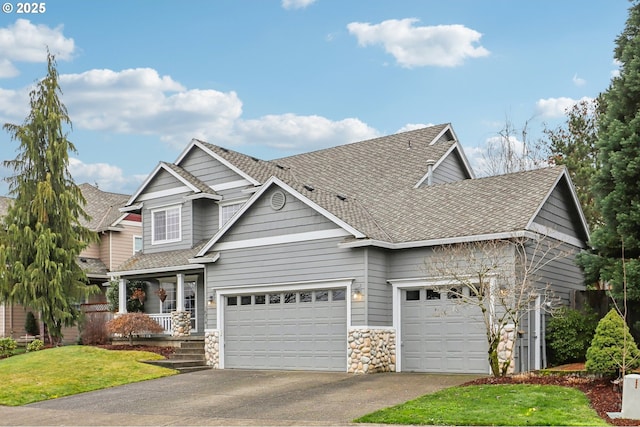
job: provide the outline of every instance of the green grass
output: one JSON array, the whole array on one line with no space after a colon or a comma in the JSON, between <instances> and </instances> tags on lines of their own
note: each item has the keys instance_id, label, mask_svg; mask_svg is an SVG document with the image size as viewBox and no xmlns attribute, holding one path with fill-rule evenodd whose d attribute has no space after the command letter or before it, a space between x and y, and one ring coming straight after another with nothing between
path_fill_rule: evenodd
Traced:
<instances>
[{"instance_id":1,"label":"green grass","mask_svg":"<svg viewBox=\"0 0 640 427\"><path fill-rule=\"evenodd\" d=\"M566 387L541 385L512 384L514 385L490 385L454 387L421 397L397 406L377 411L359 418L354 422L394 424L461 425L489 425L529 426L533 425L598 426L607 425L590 406L587 397L578 390Z\"/></svg>"},{"instance_id":2,"label":"green grass","mask_svg":"<svg viewBox=\"0 0 640 427\"><path fill-rule=\"evenodd\" d=\"M17 406L39 401L156 378L175 374L176 371L138 362L142 360L163 359L159 354L137 351L112 351L86 346L67 346L23 354L0 360L0 405Z\"/></svg>"}]
</instances>

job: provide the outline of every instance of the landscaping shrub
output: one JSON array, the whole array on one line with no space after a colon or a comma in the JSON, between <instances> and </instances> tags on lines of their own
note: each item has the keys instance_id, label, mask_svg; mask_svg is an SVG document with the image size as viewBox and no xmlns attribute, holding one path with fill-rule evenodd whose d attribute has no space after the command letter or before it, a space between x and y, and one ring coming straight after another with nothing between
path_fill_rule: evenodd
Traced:
<instances>
[{"instance_id":1,"label":"landscaping shrub","mask_svg":"<svg viewBox=\"0 0 640 427\"><path fill-rule=\"evenodd\" d=\"M591 345L587 351L586 356L586 370L591 373L612 377L619 373L624 360L626 370L637 368L640 366L640 353L634 340L629 331L628 327L619 313L612 308L606 316L599 321Z\"/></svg>"},{"instance_id":2,"label":"landscaping shrub","mask_svg":"<svg viewBox=\"0 0 640 427\"><path fill-rule=\"evenodd\" d=\"M554 313L554 315L548 323L546 330L546 340L549 351L549 361L554 366L570 363L585 361L586 353L592 341L598 321L598 315L590 311L582 311L566 307L562 307Z\"/></svg>"},{"instance_id":3,"label":"landscaping shrub","mask_svg":"<svg viewBox=\"0 0 640 427\"><path fill-rule=\"evenodd\" d=\"M3 358L12 356L14 351L17 347L17 343L14 339L10 337L0 338L0 358Z\"/></svg>"},{"instance_id":4,"label":"landscaping shrub","mask_svg":"<svg viewBox=\"0 0 640 427\"><path fill-rule=\"evenodd\" d=\"M129 337L129 342L131 346L133 343L133 335L139 335L145 333L160 333L164 331L164 328L144 313L125 313L107 322L106 326L109 333L118 334L124 337Z\"/></svg>"},{"instance_id":5,"label":"landscaping shrub","mask_svg":"<svg viewBox=\"0 0 640 427\"><path fill-rule=\"evenodd\" d=\"M106 326L107 321L105 313L84 313L79 324L80 332L80 340L83 345L101 345L106 344L110 341L108 332Z\"/></svg>"},{"instance_id":6,"label":"landscaping shrub","mask_svg":"<svg viewBox=\"0 0 640 427\"><path fill-rule=\"evenodd\" d=\"M25 330L28 335L36 336L40 334L40 330L37 319L33 313L33 312L29 311L26 316L25 323Z\"/></svg>"},{"instance_id":7,"label":"landscaping shrub","mask_svg":"<svg viewBox=\"0 0 640 427\"><path fill-rule=\"evenodd\" d=\"M41 339L36 339L32 341L27 345L26 350L28 352L38 351L43 349L44 347L44 343Z\"/></svg>"}]
</instances>

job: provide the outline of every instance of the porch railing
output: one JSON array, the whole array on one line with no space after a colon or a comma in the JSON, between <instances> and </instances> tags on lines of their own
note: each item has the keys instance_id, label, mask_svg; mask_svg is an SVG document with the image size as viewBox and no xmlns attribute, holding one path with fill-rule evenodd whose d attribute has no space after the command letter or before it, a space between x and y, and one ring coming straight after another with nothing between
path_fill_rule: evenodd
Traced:
<instances>
[{"instance_id":1,"label":"porch railing","mask_svg":"<svg viewBox=\"0 0 640 427\"><path fill-rule=\"evenodd\" d=\"M164 333L167 334L172 334L172 323L171 314L148 314L148 316L154 320L164 328Z\"/></svg>"}]
</instances>

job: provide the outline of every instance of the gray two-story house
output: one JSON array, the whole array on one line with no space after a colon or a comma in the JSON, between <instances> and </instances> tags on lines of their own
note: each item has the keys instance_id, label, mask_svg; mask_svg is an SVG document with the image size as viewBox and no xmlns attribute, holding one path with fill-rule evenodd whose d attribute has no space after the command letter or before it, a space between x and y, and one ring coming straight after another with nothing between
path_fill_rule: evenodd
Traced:
<instances>
[{"instance_id":1,"label":"gray two-story house","mask_svg":"<svg viewBox=\"0 0 640 427\"><path fill-rule=\"evenodd\" d=\"M160 163L126 204L125 211L143 214L143 250L112 274L121 280L120 295L125 296L124 280L145 280L151 290L164 289L168 296L162 301L149 291L145 310L174 334L204 335L208 363L216 368L298 369L358 372L399 371L489 373L485 328L470 309L447 309L455 304L447 293L434 291L437 280L424 271L436 248L446 245L544 235L574 253L586 247L589 232L566 169L550 168L485 178L475 178L451 125L445 124L270 161L266 161L194 139L173 163ZM544 350L542 310L532 310L515 342L511 343L516 371L542 367ZM552 288L559 299L568 303L576 290L584 289L583 274L570 259L552 260L538 280Z\"/></svg>"}]
</instances>

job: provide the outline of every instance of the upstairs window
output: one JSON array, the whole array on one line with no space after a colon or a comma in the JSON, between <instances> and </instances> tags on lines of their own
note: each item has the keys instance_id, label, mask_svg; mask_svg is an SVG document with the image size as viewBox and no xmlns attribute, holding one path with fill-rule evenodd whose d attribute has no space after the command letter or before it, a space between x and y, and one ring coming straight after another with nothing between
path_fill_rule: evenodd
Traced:
<instances>
[{"instance_id":1,"label":"upstairs window","mask_svg":"<svg viewBox=\"0 0 640 427\"><path fill-rule=\"evenodd\" d=\"M243 202L221 205L220 208L220 216L219 214L220 222L219 227L222 228L231 218L234 214L240 210L244 203L244 200Z\"/></svg>"},{"instance_id":2,"label":"upstairs window","mask_svg":"<svg viewBox=\"0 0 640 427\"><path fill-rule=\"evenodd\" d=\"M139 252L143 249L143 240L142 236L134 236L133 239L133 253L135 254Z\"/></svg>"},{"instance_id":3,"label":"upstairs window","mask_svg":"<svg viewBox=\"0 0 640 427\"><path fill-rule=\"evenodd\" d=\"M179 241L181 238L181 211L179 206L177 207L171 207L163 209L152 210L152 244L165 243Z\"/></svg>"}]
</instances>

